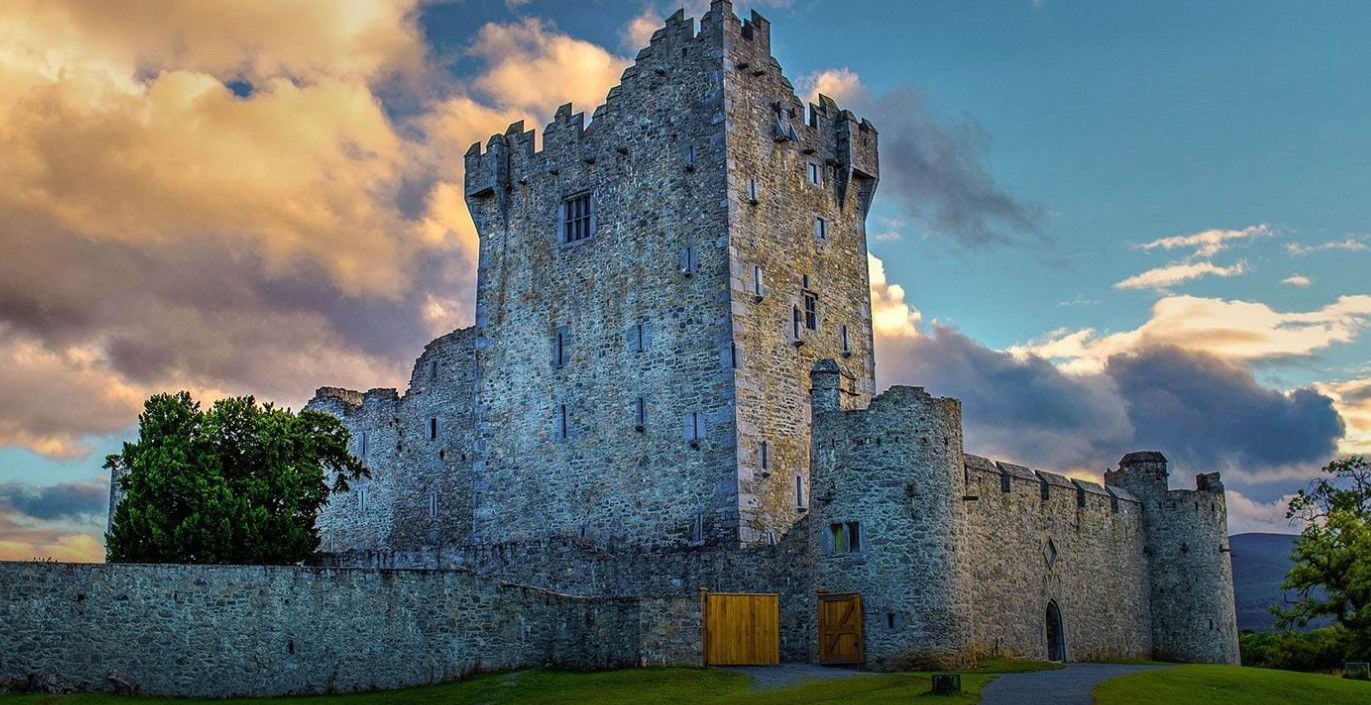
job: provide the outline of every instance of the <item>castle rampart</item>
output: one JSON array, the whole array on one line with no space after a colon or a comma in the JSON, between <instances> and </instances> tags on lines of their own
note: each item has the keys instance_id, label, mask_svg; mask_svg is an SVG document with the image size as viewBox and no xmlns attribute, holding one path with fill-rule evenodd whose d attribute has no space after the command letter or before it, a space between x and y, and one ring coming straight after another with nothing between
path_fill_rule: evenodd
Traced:
<instances>
[{"instance_id":1,"label":"castle rampart","mask_svg":"<svg viewBox=\"0 0 1371 705\"><path fill-rule=\"evenodd\" d=\"M689 598L572 597L545 590L503 583L465 571L349 570L272 566L92 565L0 562L0 685L86 691L128 690L147 694L216 697L342 692L435 683L479 672L558 665L583 669L648 665L696 665L700 663L698 599Z\"/></svg>"}]
</instances>

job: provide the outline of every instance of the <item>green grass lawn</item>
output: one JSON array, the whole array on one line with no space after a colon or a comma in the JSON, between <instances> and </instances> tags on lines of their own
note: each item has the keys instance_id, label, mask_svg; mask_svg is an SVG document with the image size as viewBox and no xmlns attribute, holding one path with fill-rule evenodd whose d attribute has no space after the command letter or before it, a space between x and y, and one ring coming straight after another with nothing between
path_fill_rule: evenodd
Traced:
<instances>
[{"instance_id":1,"label":"green grass lawn","mask_svg":"<svg viewBox=\"0 0 1371 705\"><path fill-rule=\"evenodd\" d=\"M1160 703L1167 705L1285 705L1293 703L1310 703L1318 705L1365 705L1371 702L1371 682L1347 680L1327 675L1234 666L1184 665L1173 668L1135 673L1105 681L1093 691L1098 705L1150 705Z\"/></svg>"},{"instance_id":2,"label":"green grass lawn","mask_svg":"<svg viewBox=\"0 0 1371 705\"><path fill-rule=\"evenodd\" d=\"M830 680L810 681L793 687L759 692L752 689L749 677L740 673L714 669L661 668L586 673L554 670L535 670L480 676L465 681L407 689L353 694L253 699L233 701L253 705L440 705L657 705L802 705L810 703L840 703L858 705L891 705L908 702L929 692L930 680L928 673L875 674ZM66 696L24 695L0 697L4 705L224 705L226 701L83 694ZM963 675L963 697L927 696L926 700L951 705L972 704L978 701L980 687L994 676L981 673ZM1001 666L1012 670L1013 663Z\"/></svg>"}]
</instances>

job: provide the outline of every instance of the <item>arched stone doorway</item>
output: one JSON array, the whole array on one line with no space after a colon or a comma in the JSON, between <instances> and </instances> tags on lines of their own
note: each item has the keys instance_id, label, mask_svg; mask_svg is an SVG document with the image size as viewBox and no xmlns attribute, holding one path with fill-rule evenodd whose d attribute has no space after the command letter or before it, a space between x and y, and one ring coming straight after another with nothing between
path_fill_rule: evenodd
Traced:
<instances>
[{"instance_id":1,"label":"arched stone doorway","mask_svg":"<svg viewBox=\"0 0 1371 705\"><path fill-rule=\"evenodd\" d=\"M1046 631L1048 659L1052 661L1061 662L1066 660L1066 648L1063 624L1060 611L1055 601L1049 601L1046 610Z\"/></svg>"}]
</instances>

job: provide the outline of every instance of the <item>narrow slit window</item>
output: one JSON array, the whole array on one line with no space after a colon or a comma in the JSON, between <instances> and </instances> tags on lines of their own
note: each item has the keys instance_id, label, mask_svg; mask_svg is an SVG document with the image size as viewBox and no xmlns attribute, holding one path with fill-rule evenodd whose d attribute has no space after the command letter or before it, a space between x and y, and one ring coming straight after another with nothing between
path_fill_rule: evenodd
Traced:
<instances>
[{"instance_id":1,"label":"narrow slit window","mask_svg":"<svg viewBox=\"0 0 1371 705\"><path fill-rule=\"evenodd\" d=\"M359 440L359 456L365 458L368 450L368 432L364 431L360 433Z\"/></svg>"},{"instance_id":2,"label":"narrow slit window","mask_svg":"<svg viewBox=\"0 0 1371 705\"><path fill-rule=\"evenodd\" d=\"M368 500L366 488L359 488L357 492L357 504L359 512L365 513L367 509L367 500Z\"/></svg>"},{"instance_id":3,"label":"narrow slit window","mask_svg":"<svg viewBox=\"0 0 1371 705\"><path fill-rule=\"evenodd\" d=\"M564 242L569 243L580 241L590 237L592 233L592 222L591 199L589 193L583 193L567 198L563 203L564 214L563 233Z\"/></svg>"},{"instance_id":4,"label":"narrow slit window","mask_svg":"<svg viewBox=\"0 0 1371 705\"><path fill-rule=\"evenodd\" d=\"M693 170L696 159L696 150L694 145L688 145L683 149L682 158L687 170Z\"/></svg>"},{"instance_id":5,"label":"narrow slit window","mask_svg":"<svg viewBox=\"0 0 1371 705\"><path fill-rule=\"evenodd\" d=\"M844 355L849 355L851 352L851 347L850 343L849 330L847 325L842 325L840 328L841 350Z\"/></svg>"},{"instance_id":6,"label":"narrow slit window","mask_svg":"<svg viewBox=\"0 0 1371 705\"><path fill-rule=\"evenodd\" d=\"M645 352L646 348L646 332L644 324L640 323L635 325L633 336L633 346L634 352L639 353Z\"/></svg>"},{"instance_id":7,"label":"narrow slit window","mask_svg":"<svg viewBox=\"0 0 1371 705\"><path fill-rule=\"evenodd\" d=\"M553 346L553 364L555 368L561 368L566 366L569 361L569 336L566 327L558 327L554 333Z\"/></svg>"},{"instance_id":8,"label":"narrow slit window","mask_svg":"<svg viewBox=\"0 0 1371 705\"><path fill-rule=\"evenodd\" d=\"M806 293L804 296L804 324L807 329L812 330L817 330L817 295L812 293Z\"/></svg>"},{"instance_id":9,"label":"narrow slit window","mask_svg":"<svg viewBox=\"0 0 1371 705\"><path fill-rule=\"evenodd\" d=\"M797 509L803 509L807 507L803 475L796 474L795 479L795 505Z\"/></svg>"},{"instance_id":10,"label":"narrow slit window","mask_svg":"<svg viewBox=\"0 0 1371 705\"><path fill-rule=\"evenodd\" d=\"M564 439L568 438L569 430L569 419L567 405L560 403L558 411L558 435L560 439Z\"/></svg>"},{"instance_id":11,"label":"narrow slit window","mask_svg":"<svg viewBox=\"0 0 1371 705\"><path fill-rule=\"evenodd\" d=\"M689 276L696 271L697 266L696 249L692 246L683 246L680 251L680 270L684 275Z\"/></svg>"},{"instance_id":12,"label":"narrow slit window","mask_svg":"<svg viewBox=\"0 0 1371 705\"><path fill-rule=\"evenodd\" d=\"M729 364L732 369L737 369L740 367L737 347L736 343L730 343L728 352Z\"/></svg>"},{"instance_id":13,"label":"narrow slit window","mask_svg":"<svg viewBox=\"0 0 1371 705\"><path fill-rule=\"evenodd\" d=\"M759 460L761 469L765 472L769 472L771 468L770 461L770 451L768 441L762 440L759 446Z\"/></svg>"},{"instance_id":14,"label":"narrow slit window","mask_svg":"<svg viewBox=\"0 0 1371 705\"><path fill-rule=\"evenodd\" d=\"M797 306L792 307L792 336L796 341L800 340L802 336L803 318L800 308Z\"/></svg>"},{"instance_id":15,"label":"narrow slit window","mask_svg":"<svg viewBox=\"0 0 1371 705\"><path fill-rule=\"evenodd\" d=\"M428 426L429 436L429 440L436 440L438 436L438 419L435 417L430 417Z\"/></svg>"},{"instance_id":16,"label":"narrow slit window","mask_svg":"<svg viewBox=\"0 0 1371 705\"><path fill-rule=\"evenodd\" d=\"M431 380L437 380L438 376L438 364L437 360L430 361L430 366L429 375Z\"/></svg>"},{"instance_id":17,"label":"narrow slit window","mask_svg":"<svg viewBox=\"0 0 1371 705\"><path fill-rule=\"evenodd\" d=\"M826 219L817 216L814 220L814 234L819 239L827 239L828 234L827 223Z\"/></svg>"},{"instance_id":18,"label":"narrow slit window","mask_svg":"<svg viewBox=\"0 0 1371 705\"><path fill-rule=\"evenodd\" d=\"M691 543L703 543L704 537L703 514L696 514L691 526Z\"/></svg>"},{"instance_id":19,"label":"narrow slit window","mask_svg":"<svg viewBox=\"0 0 1371 705\"><path fill-rule=\"evenodd\" d=\"M692 445L698 445L701 437L701 425L700 414L697 412L691 412L687 418L687 438Z\"/></svg>"},{"instance_id":20,"label":"narrow slit window","mask_svg":"<svg viewBox=\"0 0 1371 705\"><path fill-rule=\"evenodd\" d=\"M761 299L765 294L764 274L761 266L753 266L753 294L757 299Z\"/></svg>"},{"instance_id":21,"label":"narrow slit window","mask_svg":"<svg viewBox=\"0 0 1371 705\"><path fill-rule=\"evenodd\" d=\"M635 427L637 431L641 432L645 430L647 409L645 397L639 397L636 398L635 419Z\"/></svg>"},{"instance_id":22,"label":"narrow slit window","mask_svg":"<svg viewBox=\"0 0 1371 705\"><path fill-rule=\"evenodd\" d=\"M751 203L757 203L759 200L758 194L759 190L757 179L751 178L748 182L748 187L747 191L748 199Z\"/></svg>"},{"instance_id":23,"label":"narrow slit window","mask_svg":"<svg viewBox=\"0 0 1371 705\"><path fill-rule=\"evenodd\" d=\"M438 497L436 491L430 491L428 495L428 515L430 519L436 519L438 515Z\"/></svg>"}]
</instances>

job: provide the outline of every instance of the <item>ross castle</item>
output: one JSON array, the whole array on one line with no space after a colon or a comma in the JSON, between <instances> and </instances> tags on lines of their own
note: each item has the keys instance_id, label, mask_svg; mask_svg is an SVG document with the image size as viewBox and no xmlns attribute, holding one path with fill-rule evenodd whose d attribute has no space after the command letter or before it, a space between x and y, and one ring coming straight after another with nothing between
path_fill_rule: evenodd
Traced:
<instances>
[{"instance_id":1,"label":"ross castle","mask_svg":"<svg viewBox=\"0 0 1371 705\"><path fill-rule=\"evenodd\" d=\"M466 200L481 237L474 326L432 341L417 360L408 391L320 389L310 406L342 417L374 476L331 504L319 522L329 565L466 568L576 594L684 594L699 588L780 594L782 656L799 660L860 660L880 668L928 662L955 665L984 652L1073 659L1150 658L1236 663L1237 647L1223 492L1217 474L1201 475L1195 491L1168 491L1166 461L1159 453L1130 453L1101 485L964 454L959 402L898 386L876 397L864 220L879 182L878 130L825 96L805 107L770 52L770 23L755 13L742 23L718 0L698 28L679 11L652 38L590 121L563 105L543 133L541 150L520 122L466 153ZM818 642L819 594L860 595L862 632L845 657L823 652Z\"/></svg>"},{"instance_id":2,"label":"ross castle","mask_svg":"<svg viewBox=\"0 0 1371 705\"><path fill-rule=\"evenodd\" d=\"M416 361L408 390L320 388L308 406L341 417L373 475L334 499L318 519L323 551L310 566L167 566L0 563L0 683L212 697L354 690L430 683L484 670L795 661L860 664L870 668L961 667L989 655L1062 660L1153 659L1237 664L1238 651L1223 488L1216 473L1199 475L1195 490L1169 490L1166 459L1158 452L1128 453L1100 484L965 454L960 402L901 385L876 395L865 222L879 178L877 129L825 97L804 106L770 54L770 23L755 13L740 21L727 0L715 0L698 26L678 11L655 34L590 121L563 105L538 144L520 122L465 154L466 200L481 237L474 326L432 340Z\"/></svg>"}]
</instances>

